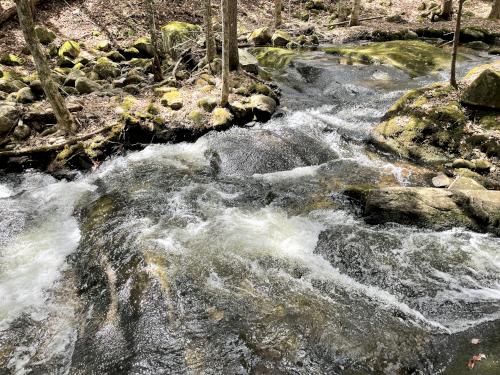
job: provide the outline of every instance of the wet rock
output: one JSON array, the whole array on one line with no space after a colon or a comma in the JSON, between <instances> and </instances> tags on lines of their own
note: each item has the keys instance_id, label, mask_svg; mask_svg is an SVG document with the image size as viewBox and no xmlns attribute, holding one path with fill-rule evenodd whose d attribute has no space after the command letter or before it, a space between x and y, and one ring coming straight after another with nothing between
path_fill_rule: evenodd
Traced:
<instances>
[{"instance_id":1,"label":"wet rock","mask_svg":"<svg viewBox=\"0 0 500 375\"><path fill-rule=\"evenodd\" d=\"M473 179L472 178L464 177L461 176L456 179L452 182L448 188L448 189L453 190L486 190L483 186Z\"/></svg>"},{"instance_id":2,"label":"wet rock","mask_svg":"<svg viewBox=\"0 0 500 375\"><path fill-rule=\"evenodd\" d=\"M224 108L217 108L213 110L211 118L211 125L214 127L226 127L230 125L233 118L233 116L229 111L228 109Z\"/></svg>"},{"instance_id":3,"label":"wet rock","mask_svg":"<svg viewBox=\"0 0 500 375\"><path fill-rule=\"evenodd\" d=\"M487 43L480 41L474 41L465 44L466 47L476 50L484 51L488 51L490 47L489 46Z\"/></svg>"},{"instance_id":4,"label":"wet rock","mask_svg":"<svg viewBox=\"0 0 500 375\"><path fill-rule=\"evenodd\" d=\"M101 86L97 83L93 81L88 78L83 76L83 77L78 78L75 82L75 87L79 94L88 94L97 91L101 90Z\"/></svg>"},{"instance_id":5,"label":"wet rock","mask_svg":"<svg viewBox=\"0 0 500 375\"><path fill-rule=\"evenodd\" d=\"M272 36L268 27L264 27L255 30L249 35L247 39L249 43L251 43L255 45L256 46L260 46L267 45L271 43Z\"/></svg>"},{"instance_id":6,"label":"wet rock","mask_svg":"<svg viewBox=\"0 0 500 375\"><path fill-rule=\"evenodd\" d=\"M252 95L250 99L250 104L252 108L253 113L258 121L265 122L269 120L276 109L276 101L268 96L262 95Z\"/></svg>"},{"instance_id":7,"label":"wet rock","mask_svg":"<svg viewBox=\"0 0 500 375\"><path fill-rule=\"evenodd\" d=\"M449 177L442 173L441 173L436 176L432 178L432 183L434 187L439 188L444 188L448 187L451 183L452 181Z\"/></svg>"},{"instance_id":8,"label":"wet rock","mask_svg":"<svg viewBox=\"0 0 500 375\"><path fill-rule=\"evenodd\" d=\"M17 92L16 97L17 102L24 104L34 103L33 102L37 100L34 94L29 87L24 87L26 88L23 88Z\"/></svg>"},{"instance_id":9,"label":"wet rock","mask_svg":"<svg viewBox=\"0 0 500 375\"><path fill-rule=\"evenodd\" d=\"M27 139L30 136L31 132L31 128L26 125L21 123L15 127L13 132L13 136L17 139L19 140L23 140Z\"/></svg>"},{"instance_id":10,"label":"wet rock","mask_svg":"<svg viewBox=\"0 0 500 375\"><path fill-rule=\"evenodd\" d=\"M248 123L253 120L254 114L253 116L253 111L252 106L248 103L244 103L239 101L235 101L237 102L230 103L229 107L234 117L234 123L239 125L243 125Z\"/></svg>"},{"instance_id":11,"label":"wet rock","mask_svg":"<svg viewBox=\"0 0 500 375\"><path fill-rule=\"evenodd\" d=\"M254 74L258 74L258 60L250 53L246 50L242 49L238 49L239 57L239 62L242 69L250 73Z\"/></svg>"},{"instance_id":12,"label":"wet rock","mask_svg":"<svg viewBox=\"0 0 500 375\"><path fill-rule=\"evenodd\" d=\"M466 105L491 108L496 110L500 110L500 73L491 69L486 69L466 87L462 94L461 101Z\"/></svg>"},{"instance_id":13,"label":"wet rock","mask_svg":"<svg viewBox=\"0 0 500 375\"><path fill-rule=\"evenodd\" d=\"M176 90L175 90L168 92L164 93L162 97L161 98L160 102L163 106L171 108L173 110L178 110L182 108L183 106L183 101L182 96L180 92Z\"/></svg>"},{"instance_id":14,"label":"wet rock","mask_svg":"<svg viewBox=\"0 0 500 375\"><path fill-rule=\"evenodd\" d=\"M456 227L465 227L469 229L483 232L488 231L500 236L500 191L476 190L458 190L427 188L410 188L397 187L392 188L372 190L368 193L364 211L365 221L372 224L378 224L392 222L408 225L415 225L440 230Z\"/></svg>"},{"instance_id":15,"label":"wet rock","mask_svg":"<svg viewBox=\"0 0 500 375\"><path fill-rule=\"evenodd\" d=\"M62 44L58 51L58 55L61 57L67 57L73 59L77 58L81 51L79 43L78 43L74 41L67 41Z\"/></svg>"},{"instance_id":16,"label":"wet rock","mask_svg":"<svg viewBox=\"0 0 500 375\"><path fill-rule=\"evenodd\" d=\"M289 43L292 41L292 37L287 33L281 30L276 30L273 35L271 40L273 45L273 46L280 47L285 47Z\"/></svg>"},{"instance_id":17,"label":"wet rock","mask_svg":"<svg viewBox=\"0 0 500 375\"><path fill-rule=\"evenodd\" d=\"M41 43L46 45L51 43L52 42L56 39L56 35L53 31L43 26L39 25L35 27L35 32L40 42Z\"/></svg>"},{"instance_id":18,"label":"wet rock","mask_svg":"<svg viewBox=\"0 0 500 375\"><path fill-rule=\"evenodd\" d=\"M3 104L0 103L0 134L8 133L13 127L17 125L20 115L19 110L15 106Z\"/></svg>"},{"instance_id":19,"label":"wet rock","mask_svg":"<svg viewBox=\"0 0 500 375\"><path fill-rule=\"evenodd\" d=\"M211 112L217 107L218 103L218 102L217 98L210 96L209 97L205 97L197 101L197 105L201 108L207 112Z\"/></svg>"},{"instance_id":20,"label":"wet rock","mask_svg":"<svg viewBox=\"0 0 500 375\"><path fill-rule=\"evenodd\" d=\"M100 57L97 61L96 65L94 66L93 71L97 74L100 79L104 79L115 78L120 75L120 70L117 65L117 64L113 62L109 59L105 57Z\"/></svg>"}]
</instances>

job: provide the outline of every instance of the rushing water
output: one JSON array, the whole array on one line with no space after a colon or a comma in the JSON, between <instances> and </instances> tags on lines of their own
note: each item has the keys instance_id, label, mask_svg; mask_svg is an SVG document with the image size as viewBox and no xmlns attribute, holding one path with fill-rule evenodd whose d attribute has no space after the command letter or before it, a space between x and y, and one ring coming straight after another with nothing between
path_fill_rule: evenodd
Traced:
<instances>
[{"instance_id":1,"label":"rushing water","mask_svg":"<svg viewBox=\"0 0 500 375\"><path fill-rule=\"evenodd\" d=\"M399 225L369 226L359 216L358 202L339 193L346 187L412 185L426 180L415 169L390 163L366 150L364 142L372 126L403 90L444 78L436 75L411 81L405 74L385 66L339 66L334 59L318 54L314 60L298 61L280 77L283 90L283 116L250 129L234 128L224 133L210 133L192 144L156 145L107 162L97 170L68 183L34 171L0 178L0 374L400 374L469 373L465 363L470 356L484 351L488 358L477 365L482 374L499 374L500 270L500 239L456 228L442 233ZM476 337L483 341L478 347L469 343Z\"/></svg>"}]
</instances>

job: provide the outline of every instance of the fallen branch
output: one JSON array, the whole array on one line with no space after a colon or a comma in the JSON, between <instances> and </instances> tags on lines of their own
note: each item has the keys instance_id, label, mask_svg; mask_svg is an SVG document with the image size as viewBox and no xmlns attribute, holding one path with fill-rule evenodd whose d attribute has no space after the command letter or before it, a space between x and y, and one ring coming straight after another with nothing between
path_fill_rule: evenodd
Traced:
<instances>
[{"instance_id":1,"label":"fallen branch","mask_svg":"<svg viewBox=\"0 0 500 375\"><path fill-rule=\"evenodd\" d=\"M381 19L385 17L386 16L373 16L375 17L371 17L359 19L359 22L364 21L379 19ZM344 21L336 23L329 25L330 26L338 26L342 25L349 24L350 21Z\"/></svg>"},{"instance_id":2,"label":"fallen branch","mask_svg":"<svg viewBox=\"0 0 500 375\"><path fill-rule=\"evenodd\" d=\"M111 129L117 124L112 124L114 125L109 125L90 133L76 137L72 137L66 141L61 143L56 144L25 148L24 149L4 151L0 151L0 157L22 156L24 155L40 153L44 152L55 151L65 147L65 146L74 144L78 142L84 141L98 134Z\"/></svg>"}]
</instances>

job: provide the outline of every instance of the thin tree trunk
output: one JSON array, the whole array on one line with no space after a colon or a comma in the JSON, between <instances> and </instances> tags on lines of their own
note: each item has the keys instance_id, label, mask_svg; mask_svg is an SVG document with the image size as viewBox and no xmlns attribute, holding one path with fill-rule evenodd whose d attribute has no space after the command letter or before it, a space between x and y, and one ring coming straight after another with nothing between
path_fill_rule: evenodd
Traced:
<instances>
[{"instance_id":1,"label":"thin tree trunk","mask_svg":"<svg viewBox=\"0 0 500 375\"><path fill-rule=\"evenodd\" d=\"M282 0L275 0L275 12L274 25L275 29L279 29L282 23Z\"/></svg>"},{"instance_id":2,"label":"thin tree trunk","mask_svg":"<svg viewBox=\"0 0 500 375\"><path fill-rule=\"evenodd\" d=\"M209 64L212 62L215 57L216 51L213 30L212 17L212 13L211 0L204 0L205 11L204 14L205 33L206 39L206 57Z\"/></svg>"},{"instance_id":3,"label":"thin tree trunk","mask_svg":"<svg viewBox=\"0 0 500 375\"><path fill-rule=\"evenodd\" d=\"M453 0L443 0L442 3L440 18L446 20L451 20L453 16Z\"/></svg>"},{"instance_id":4,"label":"thin tree trunk","mask_svg":"<svg viewBox=\"0 0 500 375\"><path fill-rule=\"evenodd\" d=\"M222 77L221 104L224 107L228 105L229 87L229 67L230 55L229 51L230 47L230 18L229 5L232 0L221 0L222 22L222 34L223 38L222 59Z\"/></svg>"},{"instance_id":5,"label":"thin tree trunk","mask_svg":"<svg viewBox=\"0 0 500 375\"><path fill-rule=\"evenodd\" d=\"M460 36L461 24L462 11L464 0L459 0L458 6L458 10L456 24L454 36L453 45L451 64L450 83L454 88L458 87L456 79L456 64L458 48Z\"/></svg>"},{"instance_id":6,"label":"thin tree trunk","mask_svg":"<svg viewBox=\"0 0 500 375\"><path fill-rule=\"evenodd\" d=\"M490 14L488 18L493 19L500 19L500 0L493 0L492 9Z\"/></svg>"},{"instance_id":7,"label":"thin tree trunk","mask_svg":"<svg viewBox=\"0 0 500 375\"><path fill-rule=\"evenodd\" d=\"M147 5L148 21L149 30L151 41L153 48L153 73L155 82L159 82L163 80L162 68L161 63L161 59L159 51L159 46L158 42L156 26L156 22L155 5L154 0L146 0Z\"/></svg>"},{"instance_id":8,"label":"thin tree trunk","mask_svg":"<svg viewBox=\"0 0 500 375\"><path fill-rule=\"evenodd\" d=\"M65 102L52 78L51 73L45 55L39 42L36 36L31 8L31 3L27 0L16 0L18 17L23 34L34 61L36 69L44 91L56 117L57 122L59 129L71 133L75 131L76 127L72 117L66 106Z\"/></svg>"},{"instance_id":9,"label":"thin tree trunk","mask_svg":"<svg viewBox=\"0 0 500 375\"><path fill-rule=\"evenodd\" d=\"M360 12L361 0L353 0L353 4L350 21L349 25L350 27L359 25L359 16Z\"/></svg>"},{"instance_id":10,"label":"thin tree trunk","mask_svg":"<svg viewBox=\"0 0 500 375\"><path fill-rule=\"evenodd\" d=\"M238 42L237 29L237 0L229 0L228 3L229 29L229 70L234 71L238 70L239 64Z\"/></svg>"}]
</instances>

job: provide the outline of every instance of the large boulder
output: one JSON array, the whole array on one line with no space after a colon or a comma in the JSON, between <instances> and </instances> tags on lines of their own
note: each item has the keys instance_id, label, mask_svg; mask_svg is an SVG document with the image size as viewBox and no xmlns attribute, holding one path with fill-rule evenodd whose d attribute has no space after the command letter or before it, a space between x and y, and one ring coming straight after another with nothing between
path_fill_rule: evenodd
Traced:
<instances>
[{"instance_id":1,"label":"large boulder","mask_svg":"<svg viewBox=\"0 0 500 375\"><path fill-rule=\"evenodd\" d=\"M61 46L58 51L59 58L60 57L67 57L73 59L77 58L81 51L79 43L74 41L65 41Z\"/></svg>"},{"instance_id":2,"label":"large boulder","mask_svg":"<svg viewBox=\"0 0 500 375\"><path fill-rule=\"evenodd\" d=\"M239 57L239 62L242 69L250 73L254 74L258 74L258 66L259 64L257 59L250 53L246 50L242 49L238 49Z\"/></svg>"},{"instance_id":3,"label":"large boulder","mask_svg":"<svg viewBox=\"0 0 500 375\"><path fill-rule=\"evenodd\" d=\"M250 103L253 113L258 121L265 122L269 120L272 116L276 109L276 105L277 105L275 100L265 95L258 94L256 95L252 95L250 99Z\"/></svg>"},{"instance_id":4,"label":"large boulder","mask_svg":"<svg viewBox=\"0 0 500 375\"><path fill-rule=\"evenodd\" d=\"M95 67L94 65L93 71L97 74L100 79L104 79L115 78L120 75L120 70L117 64L113 62L109 59L105 57L100 57L97 61Z\"/></svg>"},{"instance_id":5,"label":"large boulder","mask_svg":"<svg viewBox=\"0 0 500 375\"><path fill-rule=\"evenodd\" d=\"M201 31L200 27L196 25L184 22L173 21L169 23L161 28L162 34L162 38L165 51L173 58L177 58L178 53L187 48L186 47L185 43L189 41L189 39L195 39Z\"/></svg>"},{"instance_id":6,"label":"large boulder","mask_svg":"<svg viewBox=\"0 0 500 375\"><path fill-rule=\"evenodd\" d=\"M0 134L4 134L9 132L13 128L17 125L20 115L19 110L14 106L10 105L0 104Z\"/></svg>"},{"instance_id":7,"label":"large boulder","mask_svg":"<svg viewBox=\"0 0 500 375\"><path fill-rule=\"evenodd\" d=\"M462 92L461 102L466 105L489 108L497 110L500 110L500 73L491 69L486 69Z\"/></svg>"},{"instance_id":8,"label":"large boulder","mask_svg":"<svg viewBox=\"0 0 500 375\"><path fill-rule=\"evenodd\" d=\"M440 230L456 227L463 227L481 232L488 231L500 236L500 191L480 190L455 190L420 187L409 188L405 187L388 188L372 190L367 194L364 212L365 219L368 223L377 224L392 222L409 225L415 225Z\"/></svg>"},{"instance_id":9,"label":"large boulder","mask_svg":"<svg viewBox=\"0 0 500 375\"><path fill-rule=\"evenodd\" d=\"M248 42L253 44L256 46L260 46L267 45L271 44L272 36L268 27L264 27L254 30L248 37Z\"/></svg>"}]
</instances>

